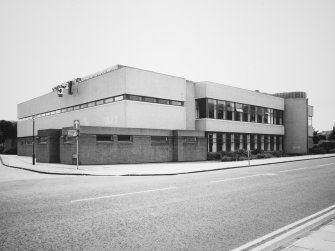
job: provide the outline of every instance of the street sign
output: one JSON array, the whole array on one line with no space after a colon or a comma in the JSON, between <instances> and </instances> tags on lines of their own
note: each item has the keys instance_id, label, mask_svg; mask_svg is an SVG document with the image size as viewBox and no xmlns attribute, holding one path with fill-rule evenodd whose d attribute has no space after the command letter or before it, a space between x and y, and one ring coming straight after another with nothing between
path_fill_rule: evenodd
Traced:
<instances>
[{"instance_id":1,"label":"street sign","mask_svg":"<svg viewBox=\"0 0 335 251\"><path fill-rule=\"evenodd\" d=\"M74 120L74 124L73 128L77 130L81 129L80 128L80 121L78 120Z\"/></svg>"},{"instance_id":2,"label":"street sign","mask_svg":"<svg viewBox=\"0 0 335 251\"><path fill-rule=\"evenodd\" d=\"M78 131L76 130L68 130L67 132L67 136L71 137L75 137L78 136Z\"/></svg>"}]
</instances>

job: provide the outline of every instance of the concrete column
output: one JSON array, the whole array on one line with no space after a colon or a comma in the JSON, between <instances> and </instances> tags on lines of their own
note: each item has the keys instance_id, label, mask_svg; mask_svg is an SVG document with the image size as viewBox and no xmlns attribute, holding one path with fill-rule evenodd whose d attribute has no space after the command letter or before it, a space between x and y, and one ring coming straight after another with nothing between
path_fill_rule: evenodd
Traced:
<instances>
[{"instance_id":1,"label":"concrete column","mask_svg":"<svg viewBox=\"0 0 335 251\"><path fill-rule=\"evenodd\" d=\"M233 153L235 149L235 145L234 136L235 136L232 132L231 137L231 150Z\"/></svg>"},{"instance_id":2,"label":"concrete column","mask_svg":"<svg viewBox=\"0 0 335 251\"><path fill-rule=\"evenodd\" d=\"M223 141L222 147L222 151L226 151L226 135L224 132L222 135L222 143Z\"/></svg>"},{"instance_id":3,"label":"concrete column","mask_svg":"<svg viewBox=\"0 0 335 251\"><path fill-rule=\"evenodd\" d=\"M261 149L264 150L265 150L264 147L264 142L265 138L264 135L261 135Z\"/></svg>"},{"instance_id":4,"label":"concrete column","mask_svg":"<svg viewBox=\"0 0 335 251\"><path fill-rule=\"evenodd\" d=\"M240 149L239 147L240 150L243 149L243 136L241 133L239 137L240 143Z\"/></svg>"},{"instance_id":5,"label":"concrete column","mask_svg":"<svg viewBox=\"0 0 335 251\"><path fill-rule=\"evenodd\" d=\"M277 146L276 142L277 140L277 136L274 136L274 151L277 151Z\"/></svg>"},{"instance_id":6,"label":"concrete column","mask_svg":"<svg viewBox=\"0 0 335 251\"><path fill-rule=\"evenodd\" d=\"M213 152L217 152L217 133L213 133Z\"/></svg>"}]
</instances>

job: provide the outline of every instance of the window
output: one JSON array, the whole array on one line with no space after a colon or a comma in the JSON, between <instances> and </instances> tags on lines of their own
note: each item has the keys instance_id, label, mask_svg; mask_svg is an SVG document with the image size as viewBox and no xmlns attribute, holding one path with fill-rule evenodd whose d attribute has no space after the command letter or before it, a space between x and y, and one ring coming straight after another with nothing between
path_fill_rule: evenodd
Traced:
<instances>
[{"instance_id":1,"label":"window","mask_svg":"<svg viewBox=\"0 0 335 251\"><path fill-rule=\"evenodd\" d=\"M88 106L87 102L86 104L82 104L80 105L80 109L87 108Z\"/></svg>"},{"instance_id":2,"label":"window","mask_svg":"<svg viewBox=\"0 0 335 251\"><path fill-rule=\"evenodd\" d=\"M113 141L113 135L96 135L96 141L99 142L108 142Z\"/></svg>"},{"instance_id":3,"label":"window","mask_svg":"<svg viewBox=\"0 0 335 251\"><path fill-rule=\"evenodd\" d=\"M269 108L265 108L264 113L264 123L266 123L266 124L270 123L270 109Z\"/></svg>"},{"instance_id":4,"label":"window","mask_svg":"<svg viewBox=\"0 0 335 251\"><path fill-rule=\"evenodd\" d=\"M278 110L277 113L277 121L279 125L282 125L283 123L283 111L282 110Z\"/></svg>"},{"instance_id":5,"label":"window","mask_svg":"<svg viewBox=\"0 0 335 251\"><path fill-rule=\"evenodd\" d=\"M264 151L268 151L269 143L268 136L266 135L264 135Z\"/></svg>"},{"instance_id":6,"label":"window","mask_svg":"<svg viewBox=\"0 0 335 251\"><path fill-rule=\"evenodd\" d=\"M200 99L196 100L196 101L198 105L199 113L198 111L199 117L197 118L206 118L206 100L207 99L204 98Z\"/></svg>"},{"instance_id":7,"label":"window","mask_svg":"<svg viewBox=\"0 0 335 251\"><path fill-rule=\"evenodd\" d=\"M255 106L252 106L251 104L250 109L250 122L255 122L256 120L256 110Z\"/></svg>"},{"instance_id":8,"label":"window","mask_svg":"<svg viewBox=\"0 0 335 251\"><path fill-rule=\"evenodd\" d=\"M57 110L56 109L55 114L57 114L61 113L61 110Z\"/></svg>"},{"instance_id":9,"label":"window","mask_svg":"<svg viewBox=\"0 0 335 251\"><path fill-rule=\"evenodd\" d=\"M132 142L132 136L128 135L117 135L117 140L123 142Z\"/></svg>"},{"instance_id":10,"label":"window","mask_svg":"<svg viewBox=\"0 0 335 251\"><path fill-rule=\"evenodd\" d=\"M243 121L245 122L249 122L249 105L243 104Z\"/></svg>"},{"instance_id":11,"label":"window","mask_svg":"<svg viewBox=\"0 0 335 251\"><path fill-rule=\"evenodd\" d=\"M88 107L92 107L95 106L95 102L89 102L88 105Z\"/></svg>"},{"instance_id":12,"label":"window","mask_svg":"<svg viewBox=\"0 0 335 251\"><path fill-rule=\"evenodd\" d=\"M242 121L243 108L242 104L236 103L236 107L235 120L238 121Z\"/></svg>"},{"instance_id":13,"label":"window","mask_svg":"<svg viewBox=\"0 0 335 251\"><path fill-rule=\"evenodd\" d=\"M234 103L230 102L226 102L227 112L227 120L233 120L234 118Z\"/></svg>"},{"instance_id":14,"label":"window","mask_svg":"<svg viewBox=\"0 0 335 251\"><path fill-rule=\"evenodd\" d=\"M213 133L208 133L207 137L208 139L208 152L213 152Z\"/></svg>"},{"instance_id":15,"label":"window","mask_svg":"<svg viewBox=\"0 0 335 251\"><path fill-rule=\"evenodd\" d=\"M310 115L308 118L308 126L312 126L312 117Z\"/></svg>"},{"instance_id":16,"label":"window","mask_svg":"<svg viewBox=\"0 0 335 251\"><path fill-rule=\"evenodd\" d=\"M260 107L258 107L257 110L257 122L260 123L264 123L264 108Z\"/></svg>"},{"instance_id":17,"label":"window","mask_svg":"<svg viewBox=\"0 0 335 251\"><path fill-rule=\"evenodd\" d=\"M240 134L235 134L234 138L235 146L235 151L240 149L241 144L241 140L240 136L241 138Z\"/></svg>"},{"instance_id":18,"label":"window","mask_svg":"<svg viewBox=\"0 0 335 251\"><path fill-rule=\"evenodd\" d=\"M183 105L181 101L172 101L171 99L170 103L171 105L182 106Z\"/></svg>"},{"instance_id":19,"label":"window","mask_svg":"<svg viewBox=\"0 0 335 251\"><path fill-rule=\"evenodd\" d=\"M223 150L223 134L221 133L217 133L217 140L216 138L217 144L217 150L218 152Z\"/></svg>"},{"instance_id":20,"label":"window","mask_svg":"<svg viewBox=\"0 0 335 251\"><path fill-rule=\"evenodd\" d=\"M273 151L274 149L274 136L270 136L270 150Z\"/></svg>"},{"instance_id":21,"label":"window","mask_svg":"<svg viewBox=\"0 0 335 251\"><path fill-rule=\"evenodd\" d=\"M195 137L184 137L184 143L196 143L197 142L197 138Z\"/></svg>"},{"instance_id":22,"label":"window","mask_svg":"<svg viewBox=\"0 0 335 251\"><path fill-rule=\"evenodd\" d=\"M250 134L250 150L255 150L257 142L257 136L253 134Z\"/></svg>"},{"instance_id":23,"label":"window","mask_svg":"<svg viewBox=\"0 0 335 251\"><path fill-rule=\"evenodd\" d=\"M216 109L217 105L216 107L217 100L212 99L208 99L208 116L209 118L213 118L215 119L217 118Z\"/></svg>"},{"instance_id":24,"label":"window","mask_svg":"<svg viewBox=\"0 0 335 251\"><path fill-rule=\"evenodd\" d=\"M105 104L114 102L114 98L112 97L110 98L105 99L105 103L104 101Z\"/></svg>"},{"instance_id":25,"label":"window","mask_svg":"<svg viewBox=\"0 0 335 251\"><path fill-rule=\"evenodd\" d=\"M122 95L118 96L117 96L114 98L115 102L120 101L122 101L124 98L124 96Z\"/></svg>"},{"instance_id":26,"label":"window","mask_svg":"<svg viewBox=\"0 0 335 251\"><path fill-rule=\"evenodd\" d=\"M74 109L74 107L69 107L68 106L67 111L73 111Z\"/></svg>"},{"instance_id":27,"label":"window","mask_svg":"<svg viewBox=\"0 0 335 251\"><path fill-rule=\"evenodd\" d=\"M129 100L136 101L142 101L142 97L141 96L133 95L127 95L127 99Z\"/></svg>"},{"instance_id":28,"label":"window","mask_svg":"<svg viewBox=\"0 0 335 251\"><path fill-rule=\"evenodd\" d=\"M145 102L156 103L156 101L157 103L156 98L148 97L144 97L143 100Z\"/></svg>"},{"instance_id":29,"label":"window","mask_svg":"<svg viewBox=\"0 0 335 251\"><path fill-rule=\"evenodd\" d=\"M72 138L66 135L64 135L63 138L63 143L66 144L72 144Z\"/></svg>"},{"instance_id":30,"label":"window","mask_svg":"<svg viewBox=\"0 0 335 251\"><path fill-rule=\"evenodd\" d=\"M151 142L154 143L168 143L168 137L166 136L151 136Z\"/></svg>"},{"instance_id":31,"label":"window","mask_svg":"<svg viewBox=\"0 0 335 251\"><path fill-rule=\"evenodd\" d=\"M100 105L104 104L104 100L98 100L97 102L96 100L96 105Z\"/></svg>"},{"instance_id":32,"label":"window","mask_svg":"<svg viewBox=\"0 0 335 251\"><path fill-rule=\"evenodd\" d=\"M44 115L49 116L50 114L50 112L48 112Z\"/></svg>"},{"instance_id":33,"label":"window","mask_svg":"<svg viewBox=\"0 0 335 251\"><path fill-rule=\"evenodd\" d=\"M55 111L51 111L50 114L50 115L54 115L55 113Z\"/></svg>"},{"instance_id":34,"label":"window","mask_svg":"<svg viewBox=\"0 0 335 251\"><path fill-rule=\"evenodd\" d=\"M76 110L80 109L80 106L78 105L76 106L74 106L74 110Z\"/></svg>"},{"instance_id":35,"label":"window","mask_svg":"<svg viewBox=\"0 0 335 251\"><path fill-rule=\"evenodd\" d=\"M262 146L262 136L261 135L257 135L257 149L261 150Z\"/></svg>"},{"instance_id":36,"label":"window","mask_svg":"<svg viewBox=\"0 0 335 251\"><path fill-rule=\"evenodd\" d=\"M270 124L274 124L273 119L273 109L270 109Z\"/></svg>"},{"instance_id":37,"label":"window","mask_svg":"<svg viewBox=\"0 0 335 251\"><path fill-rule=\"evenodd\" d=\"M226 136L226 150L227 152L231 152L231 133L227 133Z\"/></svg>"},{"instance_id":38,"label":"window","mask_svg":"<svg viewBox=\"0 0 335 251\"><path fill-rule=\"evenodd\" d=\"M247 134L243 134L243 139L242 137L243 145L243 149L246 150L248 149L248 143L251 143L249 142L248 141L248 135Z\"/></svg>"},{"instance_id":39,"label":"window","mask_svg":"<svg viewBox=\"0 0 335 251\"><path fill-rule=\"evenodd\" d=\"M156 101L160 104L169 104L169 100L163 99L159 99Z\"/></svg>"},{"instance_id":40,"label":"window","mask_svg":"<svg viewBox=\"0 0 335 251\"><path fill-rule=\"evenodd\" d=\"M218 111L217 118L220 119L226 119L225 104L227 103L224 101L218 100L217 107L217 113Z\"/></svg>"}]
</instances>

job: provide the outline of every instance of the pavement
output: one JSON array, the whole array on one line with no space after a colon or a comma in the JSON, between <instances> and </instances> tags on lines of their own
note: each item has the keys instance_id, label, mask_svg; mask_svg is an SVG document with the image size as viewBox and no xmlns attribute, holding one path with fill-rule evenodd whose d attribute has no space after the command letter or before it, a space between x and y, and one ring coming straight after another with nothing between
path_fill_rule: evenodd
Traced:
<instances>
[{"instance_id":1,"label":"pavement","mask_svg":"<svg viewBox=\"0 0 335 251\"><path fill-rule=\"evenodd\" d=\"M172 175L192 173L214 171L226 169L238 168L272 164L324 158L335 157L335 154L325 154L321 155L310 155L290 157L286 157L263 159L258 159L250 160L250 166L248 160L244 161L223 162L217 161L182 162L153 163L131 164L96 165L80 165L78 169L77 169L76 165L69 165L53 163L37 163L32 166L32 158L23 156L11 155L0 155L0 160L2 164L6 166L40 173L64 175L82 175L105 176L141 176L164 175Z\"/></svg>"},{"instance_id":2,"label":"pavement","mask_svg":"<svg viewBox=\"0 0 335 251\"><path fill-rule=\"evenodd\" d=\"M291 245L283 250L284 251L308 251L312 250L323 251L334 251L335 249L335 222L334 218L331 222L322 227L315 231L310 232L308 235L296 241Z\"/></svg>"}]
</instances>

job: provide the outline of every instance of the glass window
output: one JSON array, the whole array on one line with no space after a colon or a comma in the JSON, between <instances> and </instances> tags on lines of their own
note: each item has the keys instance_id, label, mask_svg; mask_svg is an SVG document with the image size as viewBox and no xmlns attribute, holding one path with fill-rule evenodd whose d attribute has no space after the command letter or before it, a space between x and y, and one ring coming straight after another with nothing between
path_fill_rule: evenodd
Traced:
<instances>
[{"instance_id":1,"label":"glass window","mask_svg":"<svg viewBox=\"0 0 335 251\"><path fill-rule=\"evenodd\" d=\"M181 101L175 101L171 100L170 103L172 105L178 106L182 106L183 105Z\"/></svg>"},{"instance_id":2,"label":"glass window","mask_svg":"<svg viewBox=\"0 0 335 251\"><path fill-rule=\"evenodd\" d=\"M216 138L217 144L217 150L218 152L224 150L222 149L223 145L223 134L221 133L217 133L217 140Z\"/></svg>"},{"instance_id":3,"label":"glass window","mask_svg":"<svg viewBox=\"0 0 335 251\"><path fill-rule=\"evenodd\" d=\"M85 104L81 104L80 107L81 109L89 107L88 106L88 104L86 102Z\"/></svg>"},{"instance_id":4,"label":"glass window","mask_svg":"<svg viewBox=\"0 0 335 251\"><path fill-rule=\"evenodd\" d=\"M256 120L256 110L255 106L252 106L251 104L250 109L250 122L255 122Z\"/></svg>"},{"instance_id":5,"label":"glass window","mask_svg":"<svg viewBox=\"0 0 335 251\"><path fill-rule=\"evenodd\" d=\"M114 97L109 98L105 99L105 103L108 104L106 103L110 103L114 102Z\"/></svg>"},{"instance_id":6,"label":"glass window","mask_svg":"<svg viewBox=\"0 0 335 251\"><path fill-rule=\"evenodd\" d=\"M127 99L135 101L142 101L142 97L137 95L127 95Z\"/></svg>"},{"instance_id":7,"label":"glass window","mask_svg":"<svg viewBox=\"0 0 335 251\"><path fill-rule=\"evenodd\" d=\"M200 99L197 100L197 101L199 109L199 118L206 118L206 99L204 98Z\"/></svg>"},{"instance_id":8,"label":"glass window","mask_svg":"<svg viewBox=\"0 0 335 251\"><path fill-rule=\"evenodd\" d=\"M270 136L270 150L273 151L274 151L274 136Z\"/></svg>"},{"instance_id":9,"label":"glass window","mask_svg":"<svg viewBox=\"0 0 335 251\"><path fill-rule=\"evenodd\" d=\"M277 119L277 110L273 109L273 124L277 125L278 124Z\"/></svg>"},{"instance_id":10,"label":"glass window","mask_svg":"<svg viewBox=\"0 0 335 251\"><path fill-rule=\"evenodd\" d=\"M273 109L270 109L270 124L273 124Z\"/></svg>"},{"instance_id":11,"label":"glass window","mask_svg":"<svg viewBox=\"0 0 335 251\"><path fill-rule=\"evenodd\" d=\"M76 110L80 109L80 106L78 105L76 106L74 106L74 110Z\"/></svg>"},{"instance_id":12,"label":"glass window","mask_svg":"<svg viewBox=\"0 0 335 251\"><path fill-rule=\"evenodd\" d=\"M48 112L44 115L49 116L50 114L50 112Z\"/></svg>"},{"instance_id":13,"label":"glass window","mask_svg":"<svg viewBox=\"0 0 335 251\"><path fill-rule=\"evenodd\" d=\"M157 103L156 98L148 97L143 97L143 101L145 102L156 103L156 101Z\"/></svg>"},{"instance_id":14,"label":"glass window","mask_svg":"<svg viewBox=\"0 0 335 251\"><path fill-rule=\"evenodd\" d=\"M241 144L240 135L241 134L235 134L234 138L235 146L235 151L240 149Z\"/></svg>"},{"instance_id":15,"label":"glass window","mask_svg":"<svg viewBox=\"0 0 335 251\"><path fill-rule=\"evenodd\" d=\"M119 95L121 96L117 96L114 98L115 102L120 101L124 99L123 95Z\"/></svg>"},{"instance_id":16,"label":"glass window","mask_svg":"<svg viewBox=\"0 0 335 251\"><path fill-rule=\"evenodd\" d=\"M61 113L61 110L56 110L55 113L57 114Z\"/></svg>"},{"instance_id":17,"label":"glass window","mask_svg":"<svg viewBox=\"0 0 335 251\"><path fill-rule=\"evenodd\" d=\"M260 123L264 123L264 108L261 107L257 107L257 122Z\"/></svg>"},{"instance_id":18,"label":"glass window","mask_svg":"<svg viewBox=\"0 0 335 251\"><path fill-rule=\"evenodd\" d=\"M232 102L226 102L227 114L227 120L233 120L234 118L234 103Z\"/></svg>"},{"instance_id":19,"label":"glass window","mask_svg":"<svg viewBox=\"0 0 335 251\"><path fill-rule=\"evenodd\" d=\"M48 139L48 137L46 136L40 136L42 137L38 137L38 143L41 144L46 144Z\"/></svg>"},{"instance_id":20,"label":"glass window","mask_svg":"<svg viewBox=\"0 0 335 251\"><path fill-rule=\"evenodd\" d=\"M269 144L268 136L266 135L264 135L264 150L267 151L268 151L268 147L269 145L268 142Z\"/></svg>"},{"instance_id":21,"label":"glass window","mask_svg":"<svg viewBox=\"0 0 335 251\"><path fill-rule=\"evenodd\" d=\"M154 143L168 143L168 137L166 136L151 136L151 142Z\"/></svg>"},{"instance_id":22,"label":"glass window","mask_svg":"<svg viewBox=\"0 0 335 251\"><path fill-rule=\"evenodd\" d=\"M243 105L238 103L235 104L236 108L235 119L237 121L242 121L243 107Z\"/></svg>"},{"instance_id":23,"label":"glass window","mask_svg":"<svg viewBox=\"0 0 335 251\"><path fill-rule=\"evenodd\" d=\"M262 136L261 135L257 135L257 149L260 150L261 150L262 144Z\"/></svg>"},{"instance_id":24,"label":"glass window","mask_svg":"<svg viewBox=\"0 0 335 251\"><path fill-rule=\"evenodd\" d=\"M97 102L96 100L96 105L100 105L104 104L104 100L98 100Z\"/></svg>"},{"instance_id":25,"label":"glass window","mask_svg":"<svg viewBox=\"0 0 335 251\"><path fill-rule=\"evenodd\" d=\"M88 107L92 107L95 106L95 102L90 102L89 104L88 102Z\"/></svg>"},{"instance_id":26,"label":"glass window","mask_svg":"<svg viewBox=\"0 0 335 251\"><path fill-rule=\"evenodd\" d=\"M74 107L69 107L68 106L67 111L73 111L74 109Z\"/></svg>"},{"instance_id":27,"label":"glass window","mask_svg":"<svg viewBox=\"0 0 335 251\"><path fill-rule=\"evenodd\" d=\"M243 104L243 121L245 122L249 122L249 105Z\"/></svg>"},{"instance_id":28,"label":"glass window","mask_svg":"<svg viewBox=\"0 0 335 251\"><path fill-rule=\"evenodd\" d=\"M50 114L50 115L54 115L55 113L55 111L51 111Z\"/></svg>"},{"instance_id":29,"label":"glass window","mask_svg":"<svg viewBox=\"0 0 335 251\"><path fill-rule=\"evenodd\" d=\"M118 141L127 142L131 142L132 140L132 136L130 135L117 135L117 139Z\"/></svg>"},{"instance_id":30,"label":"glass window","mask_svg":"<svg viewBox=\"0 0 335 251\"><path fill-rule=\"evenodd\" d=\"M96 141L100 141L100 142L102 141L107 142L105 141L109 142L107 141L113 141L113 135L96 135Z\"/></svg>"},{"instance_id":31,"label":"glass window","mask_svg":"<svg viewBox=\"0 0 335 251\"><path fill-rule=\"evenodd\" d=\"M163 99L159 99L156 101L160 104L169 104L169 100Z\"/></svg>"},{"instance_id":32,"label":"glass window","mask_svg":"<svg viewBox=\"0 0 335 251\"><path fill-rule=\"evenodd\" d=\"M231 152L231 133L226 133L226 150L227 152Z\"/></svg>"},{"instance_id":33,"label":"glass window","mask_svg":"<svg viewBox=\"0 0 335 251\"><path fill-rule=\"evenodd\" d=\"M208 99L208 114L209 116L207 117L216 119L217 117L216 110L216 106L217 100L212 99Z\"/></svg>"},{"instance_id":34,"label":"glass window","mask_svg":"<svg viewBox=\"0 0 335 251\"><path fill-rule=\"evenodd\" d=\"M226 119L226 115L225 106L226 102L224 101L218 100L217 105L217 118L220 119Z\"/></svg>"},{"instance_id":35,"label":"glass window","mask_svg":"<svg viewBox=\"0 0 335 251\"><path fill-rule=\"evenodd\" d=\"M184 143L197 143L197 138L195 137L184 137Z\"/></svg>"},{"instance_id":36,"label":"glass window","mask_svg":"<svg viewBox=\"0 0 335 251\"><path fill-rule=\"evenodd\" d=\"M208 139L208 152L213 152L213 133L208 133L207 137Z\"/></svg>"},{"instance_id":37,"label":"glass window","mask_svg":"<svg viewBox=\"0 0 335 251\"><path fill-rule=\"evenodd\" d=\"M254 134L250 134L250 150L255 150L256 144L256 143L257 137L256 139Z\"/></svg>"},{"instance_id":38,"label":"glass window","mask_svg":"<svg viewBox=\"0 0 335 251\"><path fill-rule=\"evenodd\" d=\"M248 146L248 143L251 143L249 142L248 141L248 135L247 134L243 134L243 149L246 150L247 150Z\"/></svg>"},{"instance_id":39,"label":"glass window","mask_svg":"<svg viewBox=\"0 0 335 251\"><path fill-rule=\"evenodd\" d=\"M269 124L270 122L270 109L269 108L265 108L264 113L264 123Z\"/></svg>"},{"instance_id":40,"label":"glass window","mask_svg":"<svg viewBox=\"0 0 335 251\"><path fill-rule=\"evenodd\" d=\"M310 115L308 118L308 125L311 126L312 126L312 117Z\"/></svg>"},{"instance_id":41,"label":"glass window","mask_svg":"<svg viewBox=\"0 0 335 251\"><path fill-rule=\"evenodd\" d=\"M281 125L283 124L283 111L279 110L278 109L277 114L278 119L276 120L278 120L278 124Z\"/></svg>"}]
</instances>

